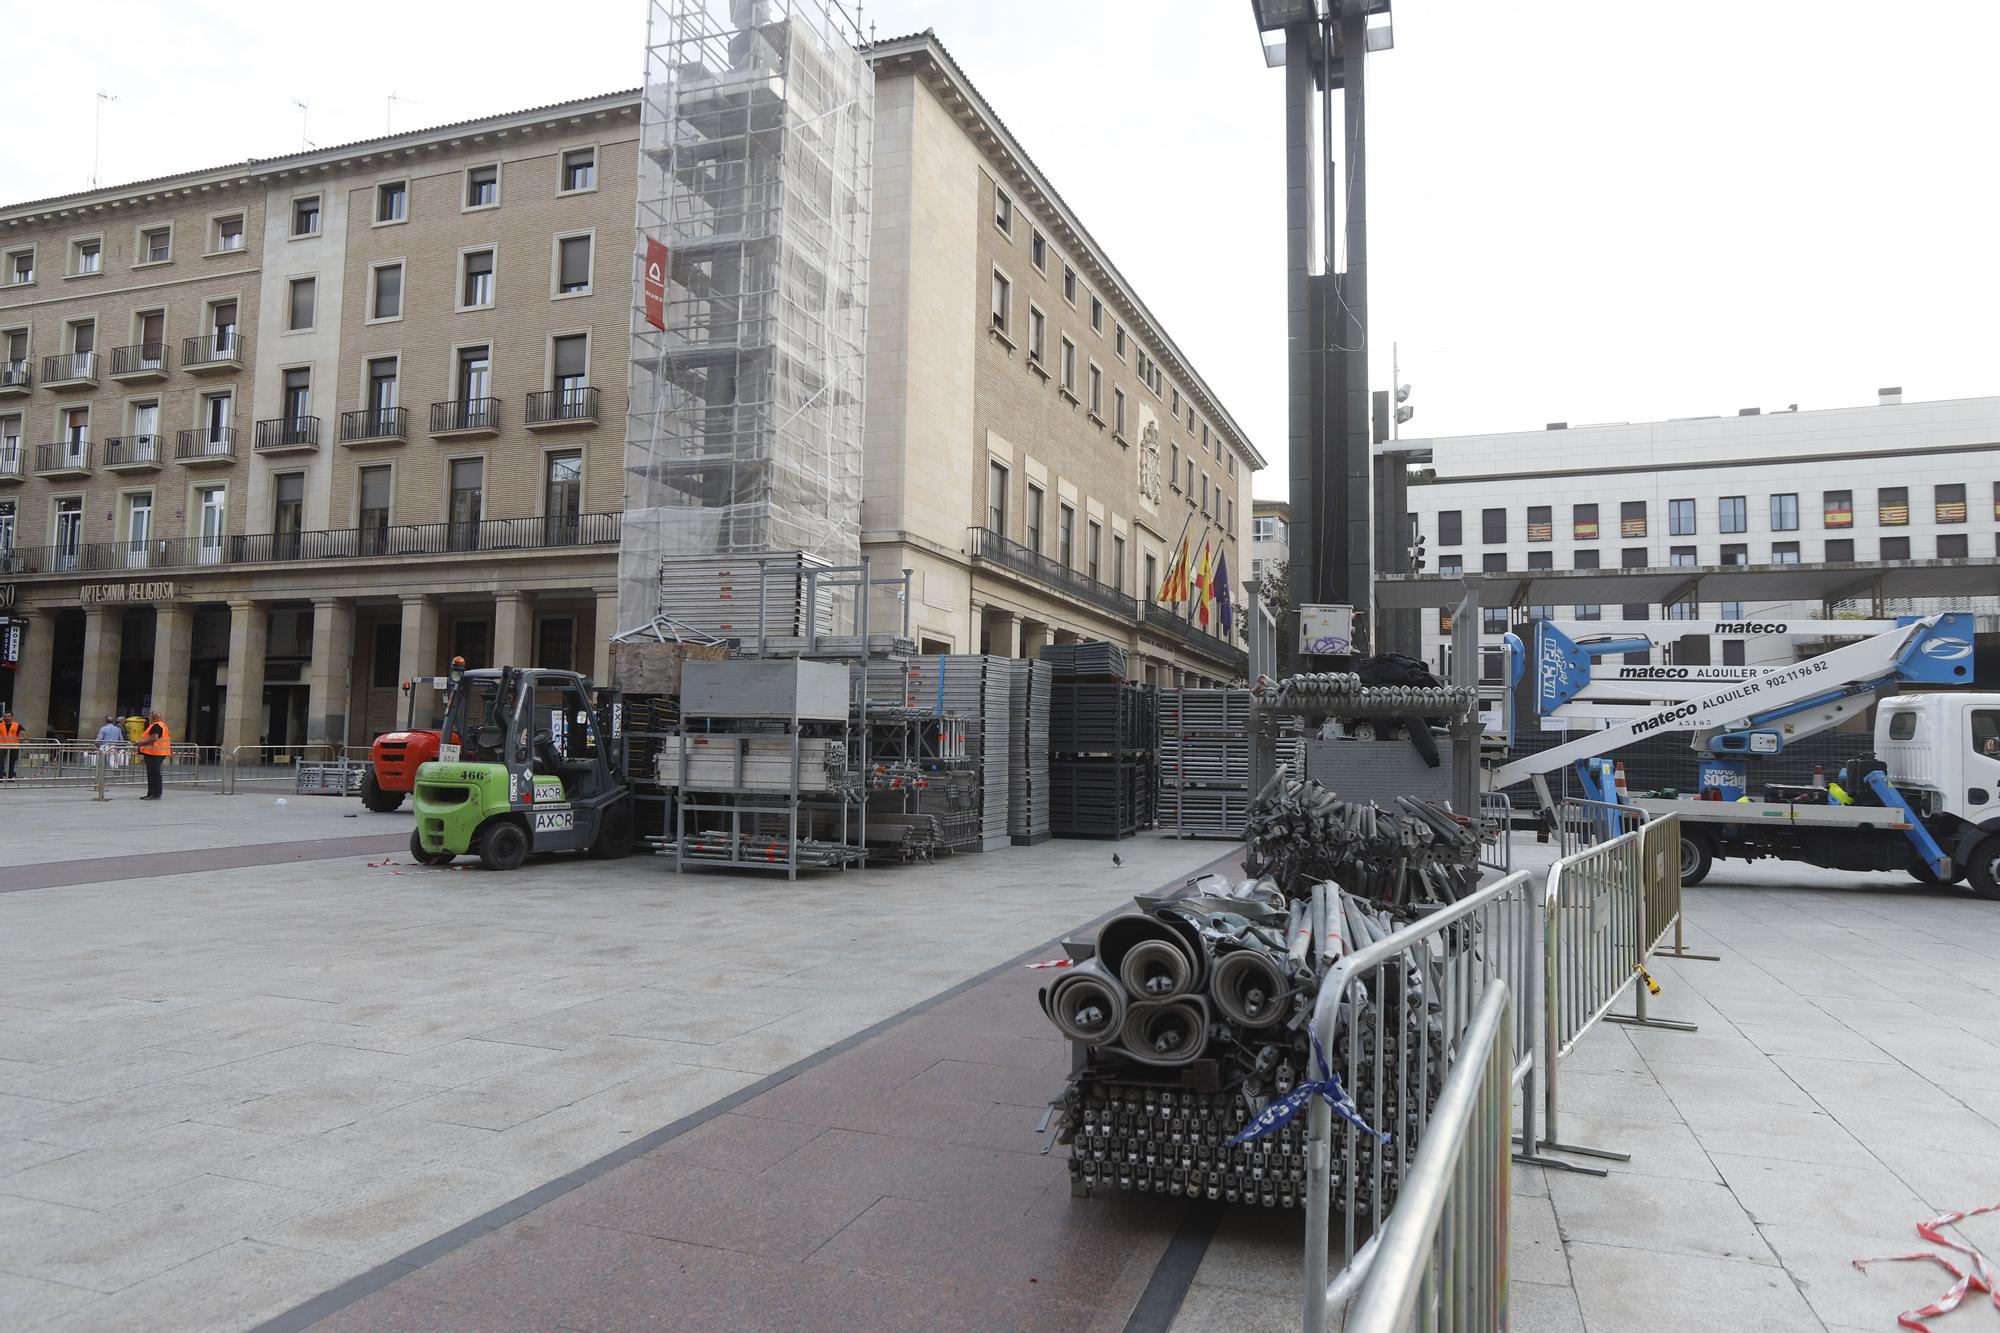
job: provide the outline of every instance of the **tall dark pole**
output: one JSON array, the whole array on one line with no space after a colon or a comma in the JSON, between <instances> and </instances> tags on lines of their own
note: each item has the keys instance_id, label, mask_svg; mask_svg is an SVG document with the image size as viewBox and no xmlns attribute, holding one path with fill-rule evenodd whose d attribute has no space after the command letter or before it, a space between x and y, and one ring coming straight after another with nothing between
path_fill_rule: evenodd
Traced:
<instances>
[{"instance_id":1,"label":"tall dark pole","mask_svg":"<svg viewBox=\"0 0 2000 1333\"><path fill-rule=\"evenodd\" d=\"M1338 51L1344 102L1346 160L1340 173L1346 224L1346 267L1340 279L1340 307L1335 344L1344 350L1339 442L1340 486L1344 496L1343 568L1339 582L1340 600L1366 613L1370 635L1374 634L1371 532L1372 416L1368 385L1369 327L1368 323L1365 98L1367 8L1356 0L1343 0Z\"/></svg>"},{"instance_id":2,"label":"tall dark pole","mask_svg":"<svg viewBox=\"0 0 2000 1333\"><path fill-rule=\"evenodd\" d=\"M1285 37L1288 410L1289 476L1292 505L1289 581L1294 606L1319 600L1327 578L1332 495L1323 475L1327 432L1326 399L1322 382L1326 363L1323 315L1327 266L1317 263L1313 217L1324 174L1323 160L1315 148L1314 121L1321 111L1321 27L1316 21L1290 25ZM1279 627L1281 635L1295 635L1295 625Z\"/></svg>"}]
</instances>

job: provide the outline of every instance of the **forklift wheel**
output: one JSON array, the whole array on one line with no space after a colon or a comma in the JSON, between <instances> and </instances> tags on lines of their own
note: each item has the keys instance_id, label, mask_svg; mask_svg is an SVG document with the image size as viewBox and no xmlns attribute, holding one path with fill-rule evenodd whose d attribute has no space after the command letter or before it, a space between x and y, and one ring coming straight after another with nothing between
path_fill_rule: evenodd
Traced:
<instances>
[{"instance_id":1,"label":"forklift wheel","mask_svg":"<svg viewBox=\"0 0 2000 1333\"><path fill-rule=\"evenodd\" d=\"M518 868L524 861L529 849L528 837L519 825L503 819L489 824L478 840L478 856L486 869L500 871Z\"/></svg>"},{"instance_id":2,"label":"forklift wheel","mask_svg":"<svg viewBox=\"0 0 2000 1333\"><path fill-rule=\"evenodd\" d=\"M413 830L410 843L410 848L413 859L419 864L436 866L450 863L456 857L450 852L433 852L426 849L418 831Z\"/></svg>"},{"instance_id":3,"label":"forklift wheel","mask_svg":"<svg viewBox=\"0 0 2000 1333\"><path fill-rule=\"evenodd\" d=\"M622 803L609 806L603 814L598 837L589 850L589 855L596 859L618 859L629 855L634 847L636 835L632 807Z\"/></svg>"},{"instance_id":4,"label":"forklift wheel","mask_svg":"<svg viewBox=\"0 0 2000 1333\"><path fill-rule=\"evenodd\" d=\"M1683 829L1680 836L1680 877L1683 887L1699 885L1711 871L1713 855L1707 838L1702 832L1690 829Z\"/></svg>"},{"instance_id":5,"label":"forklift wheel","mask_svg":"<svg viewBox=\"0 0 2000 1333\"><path fill-rule=\"evenodd\" d=\"M362 803L367 810L378 813L392 812L400 808L404 801L405 793L400 791L387 791L379 786L375 772L371 769L364 776L360 796Z\"/></svg>"},{"instance_id":6,"label":"forklift wheel","mask_svg":"<svg viewBox=\"0 0 2000 1333\"><path fill-rule=\"evenodd\" d=\"M1969 886L1976 897L1991 901L2000 901L2000 833L1986 838L1974 848L1969 870Z\"/></svg>"}]
</instances>

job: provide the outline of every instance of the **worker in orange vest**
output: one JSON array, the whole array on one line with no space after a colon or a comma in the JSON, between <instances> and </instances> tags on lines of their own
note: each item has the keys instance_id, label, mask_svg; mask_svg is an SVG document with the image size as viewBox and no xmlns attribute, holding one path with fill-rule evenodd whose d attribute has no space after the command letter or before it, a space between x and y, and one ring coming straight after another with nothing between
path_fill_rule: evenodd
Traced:
<instances>
[{"instance_id":1,"label":"worker in orange vest","mask_svg":"<svg viewBox=\"0 0 2000 1333\"><path fill-rule=\"evenodd\" d=\"M0 779L14 779L17 775L17 767L21 737L21 728L11 711L0 714Z\"/></svg>"},{"instance_id":2,"label":"worker in orange vest","mask_svg":"<svg viewBox=\"0 0 2000 1333\"><path fill-rule=\"evenodd\" d=\"M143 800L161 800L163 779L162 766L171 753L171 733L161 713L153 711L140 739L139 752L146 766L147 793Z\"/></svg>"}]
</instances>

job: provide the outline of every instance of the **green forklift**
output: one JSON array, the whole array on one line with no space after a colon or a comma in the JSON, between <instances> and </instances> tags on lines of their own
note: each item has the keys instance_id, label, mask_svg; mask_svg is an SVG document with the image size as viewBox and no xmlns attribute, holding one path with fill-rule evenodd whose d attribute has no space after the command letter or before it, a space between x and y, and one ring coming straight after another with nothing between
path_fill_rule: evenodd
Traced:
<instances>
[{"instance_id":1,"label":"green forklift","mask_svg":"<svg viewBox=\"0 0 2000 1333\"><path fill-rule=\"evenodd\" d=\"M453 690L440 733L439 758L418 768L414 786L415 829L411 841L412 856L423 865L445 865L461 855L476 854L488 870L518 868L530 853L572 851L603 859L623 857L634 849L636 830L630 787L624 772L620 699L617 690L593 691L589 679L574 672L506 667L463 672Z\"/></svg>"}]
</instances>

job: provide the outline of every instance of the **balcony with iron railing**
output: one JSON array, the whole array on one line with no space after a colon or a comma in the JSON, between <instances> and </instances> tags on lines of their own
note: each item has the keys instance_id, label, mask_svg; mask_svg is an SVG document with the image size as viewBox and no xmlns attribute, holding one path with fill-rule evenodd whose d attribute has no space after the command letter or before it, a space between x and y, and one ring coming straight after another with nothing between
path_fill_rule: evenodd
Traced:
<instances>
[{"instance_id":1,"label":"balcony with iron railing","mask_svg":"<svg viewBox=\"0 0 2000 1333\"><path fill-rule=\"evenodd\" d=\"M472 398L434 402L430 410L430 435L439 438L468 438L498 433L500 420L499 400L489 397Z\"/></svg>"},{"instance_id":2,"label":"balcony with iron railing","mask_svg":"<svg viewBox=\"0 0 2000 1333\"><path fill-rule=\"evenodd\" d=\"M54 479L68 479L85 478L91 475L92 445L86 440L68 439L36 446L35 469L36 476Z\"/></svg>"},{"instance_id":3,"label":"balcony with iron railing","mask_svg":"<svg viewBox=\"0 0 2000 1333\"><path fill-rule=\"evenodd\" d=\"M98 359L95 351L73 351L44 356L41 371L42 384L45 389L58 390L96 386L98 382Z\"/></svg>"},{"instance_id":4,"label":"balcony with iron railing","mask_svg":"<svg viewBox=\"0 0 2000 1333\"><path fill-rule=\"evenodd\" d=\"M157 539L138 545L128 542L83 543L65 547L20 548L14 552L15 573L26 575L143 568L164 570L280 563L297 563L532 551L618 546L621 512L587 514L275 533Z\"/></svg>"},{"instance_id":5,"label":"balcony with iron railing","mask_svg":"<svg viewBox=\"0 0 2000 1333\"><path fill-rule=\"evenodd\" d=\"M1189 650L1213 659L1230 663L1236 674L1244 674L1248 668L1248 652L1231 642L1210 633L1167 608L1150 602L1141 602L1141 618L1145 627L1175 641ZM1211 617L1218 614L1212 610Z\"/></svg>"},{"instance_id":6,"label":"balcony with iron railing","mask_svg":"<svg viewBox=\"0 0 2000 1333\"><path fill-rule=\"evenodd\" d=\"M0 397L14 397L31 392L33 375L29 361L25 358L0 361Z\"/></svg>"},{"instance_id":7,"label":"balcony with iron railing","mask_svg":"<svg viewBox=\"0 0 2000 1333\"><path fill-rule=\"evenodd\" d=\"M141 472L158 470L163 464L163 437L153 432L106 438L105 442L104 465L108 472Z\"/></svg>"},{"instance_id":8,"label":"balcony with iron railing","mask_svg":"<svg viewBox=\"0 0 2000 1333\"><path fill-rule=\"evenodd\" d=\"M970 528L971 554L974 560L997 567L1049 589L1072 596L1128 622L1138 618L1137 604L1131 596L1107 586L1065 565L983 527Z\"/></svg>"},{"instance_id":9,"label":"balcony with iron railing","mask_svg":"<svg viewBox=\"0 0 2000 1333\"><path fill-rule=\"evenodd\" d=\"M0 483L18 483L24 480L24 450L18 441L0 442Z\"/></svg>"},{"instance_id":10,"label":"balcony with iron railing","mask_svg":"<svg viewBox=\"0 0 2000 1333\"><path fill-rule=\"evenodd\" d=\"M177 462L192 467L220 466L232 463L236 460L236 429L225 426L207 426L178 432L175 456Z\"/></svg>"},{"instance_id":11,"label":"balcony with iron railing","mask_svg":"<svg viewBox=\"0 0 2000 1333\"><path fill-rule=\"evenodd\" d=\"M407 409L399 407L343 411L339 419L339 442L345 445L360 446L403 443L407 437Z\"/></svg>"},{"instance_id":12,"label":"balcony with iron railing","mask_svg":"<svg viewBox=\"0 0 2000 1333\"><path fill-rule=\"evenodd\" d=\"M254 423L253 449L258 455L310 451L318 449L320 420L317 416L295 416L260 420Z\"/></svg>"},{"instance_id":13,"label":"balcony with iron railing","mask_svg":"<svg viewBox=\"0 0 2000 1333\"><path fill-rule=\"evenodd\" d=\"M599 401L599 388L585 386L528 393L526 407L526 426L532 430L553 430L598 425Z\"/></svg>"},{"instance_id":14,"label":"balcony with iron railing","mask_svg":"<svg viewBox=\"0 0 2000 1333\"><path fill-rule=\"evenodd\" d=\"M199 375L224 373L242 370L242 339L234 330L185 338L183 346L183 371Z\"/></svg>"},{"instance_id":15,"label":"balcony with iron railing","mask_svg":"<svg viewBox=\"0 0 2000 1333\"><path fill-rule=\"evenodd\" d=\"M164 342L159 342L116 348L112 352L111 379L123 383L143 383L167 379L170 371L170 354Z\"/></svg>"}]
</instances>

